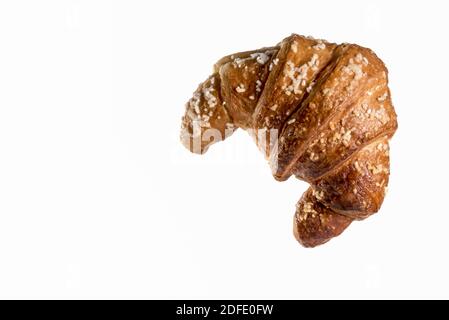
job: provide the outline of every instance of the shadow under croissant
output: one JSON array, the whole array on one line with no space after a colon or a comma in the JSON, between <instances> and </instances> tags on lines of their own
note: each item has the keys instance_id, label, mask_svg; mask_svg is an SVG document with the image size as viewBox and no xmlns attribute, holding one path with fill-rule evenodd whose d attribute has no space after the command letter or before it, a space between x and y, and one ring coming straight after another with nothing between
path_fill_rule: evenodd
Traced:
<instances>
[{"instance_id":1,"label":"shadow under croissant","mask_svg":"<svg viewBox=\"0 0 449 320\"><path fill-rule=\"evenodd\" d=\"M396 115L391 101L386 68L382 62L371 50L356 45L346 44L338 45L293 34L281 42L278 46L234 54L223 58L215 65L213 74L199 86L186 106L186 112L182 120L181 141L192 152L203 154L210 145L225 139L239 128L247 130L269 162L274 178L279 181L284 181L293 175L311 185L298 202L294 220L294 236L304 247L313 247L324 243L343 232L353 220L362 220L379 210L384 198L389 176L389 140L397 129Z\"/></svg>"}]
</instances>

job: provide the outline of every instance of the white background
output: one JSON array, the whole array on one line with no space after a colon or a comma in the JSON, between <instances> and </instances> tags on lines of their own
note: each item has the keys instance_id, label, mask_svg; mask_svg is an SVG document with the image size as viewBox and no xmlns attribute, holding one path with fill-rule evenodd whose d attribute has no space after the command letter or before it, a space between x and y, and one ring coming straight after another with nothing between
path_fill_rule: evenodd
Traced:
<instances>
[{"instance_id":1,"label":"white background","mask_svg":"<svg viewBox=\"0 0 449 320\"><path fill-rule=\"evenodd\" d=\"M447 1L226 1L1 1L0 6L0 298L396 298L449 298L448 171L448 49ZM392 94L400 126L391 143L392 166L389 192L379 214L349 227L344 234L319 248L303 249L292 236L292 219L296 202L308 185L300 181L275 182L264 159L246 133L240 132L202 156L190 155L177 140L184 104L198 84L208 76L214 62L225 54L275 44L293 32L339 42L354 42L371 48L388 64Z\"/></svg>"}]
</instances>

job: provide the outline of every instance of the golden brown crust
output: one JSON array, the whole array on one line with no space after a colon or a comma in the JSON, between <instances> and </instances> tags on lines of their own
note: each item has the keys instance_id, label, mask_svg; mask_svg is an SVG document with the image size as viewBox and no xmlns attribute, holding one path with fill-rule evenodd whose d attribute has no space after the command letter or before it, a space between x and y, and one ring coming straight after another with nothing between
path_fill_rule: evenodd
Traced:
<instances>
[{"instance_id":1,"label":"golden brown crust","mask_svg":"<svg viewBox=\"0 0 449 320\"><path fill-rule=\"evenodd\" d=\"M278 153L278 160L277 171L273 173L277 179L284 180L294 172L299 176L309 181L331 169L335 163L349 156L363 144L376 137L385 130L396 128L396 117L389 98L381 103L376 100L387 91L384 75L385 68L378 58L373 55L370 50L354 45L347 45L342 49L329 74L322 77L321 81L313 92L307 98L302 105L289 119L281 134Z\"/></svg>"},{"instance_id":2,"label":"golden brown crust","mask_svg":"<svg viewBox=\"0 0 449 320\"><path fill-rule=\"evenodd\" d=\"M207 151L208 147L214 143L222 140L232 134L236 128L233 123L233 121L225 107L226 102L222 99L221 94L220 79L217 74L213 74L206 81L199 85L193 96L186 105L186 112L182 119L181 130L181 143L192 152L201 154ZM207 130L213 128L219 131Z\"/></svg>"},{"instance_id":3,"label":"golden brown crust","mask_svg":"<svg viewBox=\"0 0 449 320\"><path fill-rule=\"evenodd\" d=\"M280 49L272 65L272 69L266 83L253 117L253 127L258 130L263 129L267 130L274 129L280 131L293 112L301 105L301 101L308 95L313 88L317 77L322 69L327 65L331 58L335 45L310 39L296 35L292 35L284 40L280 45ZM269 146L265 153L269 155L273 146Z\"/></svg>"},{"instance_id":4,"label":"golden brown crust","mask_svg":"<svg viewBox=\"0 0 449 320\"><path fill-rule=\"evenodd\" d=\"M239 54L230 61L225 60L216 64L220 65L218 72L222 81L221 84L221 92L224 100L227 101L228 109L233 119L236 126L244 129L248 129L252 127L252 123L251 118L267 78L269 73L269 66L273 58L276 54L277 50L268 49L266 50L253 51L245 54Z\"/></svg>"},{"instance_id":5,"label":"golden brown crust","mask_svg":"<svg viewBox=\"0 0 449 320\"><path fill-rule=\"evenodd\" d=\"M353 156L347 159L338 166L313 182L314 189L322 195L319 201L334 211L355 219L362 219L378 211L382 203L388 183L389 173L389 155L388 136L383 136L362 148L359 152L353 154Z\"/></svg>"},{"instance_id":6,"label":"golden brown crust","mask_svg":"<svg viewBox=\"0 0 449 320\"><path fill-rule=\"evenodd\" d=\"M353 219L343 215L337 214L323 205L316 197L316 192L310 187L303 195L298 203L294 219L294 229L293 229L295 238L305 247L314 247L323 244L332 238L340 234L349 226Z\"/></svg>"},{"instance_id":7,"label":"golden brown crust","mask_svg":"<svg viewBox=\"0 0 449 320\"><path fill-rule=\"evenodd\" d=\"M298 202L295 218L295 236L304 246L316 246L339 234L355 219L360 220L378 211L384 198L389 175L389 153L388 141L397 129L397 122L389 91L387 70L382 61L369 49L351 44L340 45L293 34L274 47L238 53L224 57L215 64L213 75L199 87L187 105L183 123L182 142L192 152L204 153L209 145L220 140L210 138L220 134L224 140L238 127L248 130L269 161L274 177L282 182L292 175L310 183L311 187ZM195 136L193 129L195 122L200 128Z\"/></svg>"}]
</instances>

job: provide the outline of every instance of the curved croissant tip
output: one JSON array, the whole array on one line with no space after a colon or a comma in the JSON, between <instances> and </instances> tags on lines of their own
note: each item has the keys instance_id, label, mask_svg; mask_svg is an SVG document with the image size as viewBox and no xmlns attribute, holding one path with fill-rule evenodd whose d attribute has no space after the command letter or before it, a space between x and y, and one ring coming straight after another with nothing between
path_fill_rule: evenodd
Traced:
<instances>
[{"instance_id":1,"label":"curved croissant tip","mask_svg":"<svg viewBox=\"0 0 449 320\"><path fill-rule=\"evenodd\" d=\"M277 181L281 182L286 181L290 178L291 175L292 174L277 170L273 170L273 167L272 169L272 175L276 181Z\"/></svg>"},{"instance_id":2,"label":"curved croissant tip","mask_svg":"<svg viewBox=\"0 0 449 320\"><path fill-rule=\"evenodd\" d=\"M183 146L192 153L200 155L206 153L209 148L209 145L205 145L200 142L201 143L195 143L194 140L195 138L190 135L191 134L181 132L181 135L180 140Z\"/></svg>"},{"instance_id":3,"label":"curved croissant tip","mask_svg":"<svg viewBox=\"0 0 449 320\"><path fill-rule=\"evenodd\" d=\"M304 237L304 236L300 234L299 229L298 222L295 213L294 217L293 230L293 234L295 238L303 247L308 248L313 248L320 245L324 244L330 240L332 238L320 238Z\"/></svg>"},{"instance_id":4,"label":"curved croissant tip","mask_svg":"<svg viewBox=\"0 0 449 320\"><path fill-rule=\"evenodd\" d=\"M269 162L270 163L271 171L273 178L277 181L282 182L288 180L290 176L290 174L286 174L285 170L280 170L278 160L276 159L273 160L272 157Z\"/></svg>"}]
</instances>

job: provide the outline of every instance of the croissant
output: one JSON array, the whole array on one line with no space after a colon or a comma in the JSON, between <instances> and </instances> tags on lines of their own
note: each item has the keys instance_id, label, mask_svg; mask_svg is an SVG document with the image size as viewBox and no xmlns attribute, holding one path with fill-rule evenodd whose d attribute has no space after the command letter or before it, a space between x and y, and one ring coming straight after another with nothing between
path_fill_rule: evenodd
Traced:
<instances>
[{"instance_id":1,"label":"croissant","mask_svg":"<svg viewBox=\"0 0 449 320\"><path fill-rule=\"evenodd\" d=\"M311 184L297 204L294 219L294 236L304 247L312 247L322 244L339 235L355 220L362 220L378 211L386 193L389 177L389 140L397 130L397 117L393 107L388 86L388 74L385 65L371 50L354 44L337 44L293 34L275 46L257 50L237 53L224 57L215 64L213 73L205 82L201 83L187 104L181 127L181 142L192 152L202 154L214 143L225 139L239 128L247 130L269 162L274 178L279 181L285 181L292 175Z\"/></svg>"}]
</instances>

